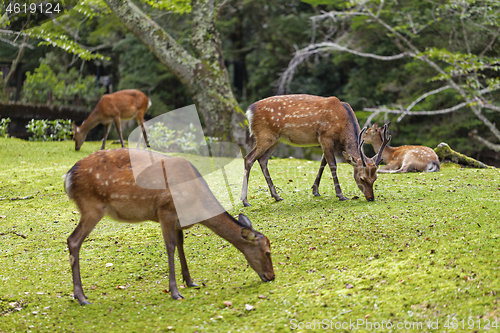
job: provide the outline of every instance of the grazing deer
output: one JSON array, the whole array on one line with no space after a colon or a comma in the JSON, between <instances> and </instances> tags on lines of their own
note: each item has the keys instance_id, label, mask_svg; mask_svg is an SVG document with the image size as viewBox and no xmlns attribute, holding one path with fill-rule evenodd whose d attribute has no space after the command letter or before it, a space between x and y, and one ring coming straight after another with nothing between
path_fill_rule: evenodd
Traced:
<instances>
[{"instance_id":1,"label":"grazing deer","mask_svg":"<svg viewBox=\"0 0 500 333\"><path fill-rule=\"evenodd\" d=\"M100 99L92 113L89 116L78 128L73 122L73 137L75 141L75 150L79 151L83 144L88 133L91 129L100 124L104 124L106 128L101 150L105 148L105 143L111 127L111 123L114 122L119 134L122 147L125 147L121 129L121 119L126 120L134 118L141 127L147 146L149 147L147 136L144 126L144 116L151 104L151 102L147 96L139 90L131 89L118 91L114 93L105 95Z\"/></svg>"},{"instance_id":2,"label":"grazing deer","mask_svg":"<svg viewBox=\"0 0 500 333\"><path fill-rule=\"evenodd\" d=\"M424 146L411 145L396 147L386 146L382 154L382 158L387 164L379 168L377 173L403 173L415 171L416 172L436 172L440 170L440 165L438 157L432 148ZM375 124L365 132L363 138L365 142L371 144L374 148L375 152L379 151L383 143L382 134L382 129L377 126L377 124Z\"/></svg>"},{"instance_id":3,"label":"grazing deer","mask_svg":"<svg viewBox=\"0 0 500 333\"><path fill-rule=\"evenodd\" d=\"M320 168L316 179L313 185L313 194L319 196L318 188L324 167L328 163L332 174L336 195L341 200L348 200L342 193L337 177L334 151L342 152L347 161L354 167L354 179L368 201L374 201L373 184L377 177L376 170L382 159L381 154L385 145L389 142L390 138L386 137L379 153L373 158L368 158L364 155L359 124L351 107L334 96L329 98L307 95L285 95L270 97L259 101L251 105L246 113L249 124L250 133L256 138L256 145L245 158L245 173L243 181L241 200L245 206L251 206L247 199L248 183L250 171L254 162L258 160L272 196L278 201L282 200L277 193L267 167L268 160L276 147L282 142L296 146L321 146L323 150L323 155Z\"/></svg>"},{"instance_id":4,"label":"grazing deer","mask_svg":"<svg viewBox=\"0 0 500 333\"><path fill-rule=\"evenodd\" d=\"M89 304L82 289L79 264L79 253L83 241L106 214L118 221L134 223L149 220L160 223L168 255L169 277L169 288L173 299L179 300L183 298L177 287L175 276L174 255L177 246L183 279L189 287L196 286L189 273L183 247L183 230L193 225L181 226L178 213L174 204L174 196L186 196L186 192L193 194L184 199L189 203L188 209L193 212L201 212L216 209L218 215L207 215L200 223L231 243L244 254L249 264L264 282L273 280L275 276L271 259L270 243L267 237L253 229L250 220L242 213L237 220L225 211L211 192L206 182L192 164L180 157L171 157L138 149L114 149L96 152L77 162L68 172L65 177L65 190L69 197L76 203L81 215L79 223L67 240L73 279L74 295L81 305ZM134 178L131 159L134 154L134 170L143 170L138 177ZM163 188L151 186L163 182ZM165 170L168 169L168 184Z\"/></svg>"}]
</instances>

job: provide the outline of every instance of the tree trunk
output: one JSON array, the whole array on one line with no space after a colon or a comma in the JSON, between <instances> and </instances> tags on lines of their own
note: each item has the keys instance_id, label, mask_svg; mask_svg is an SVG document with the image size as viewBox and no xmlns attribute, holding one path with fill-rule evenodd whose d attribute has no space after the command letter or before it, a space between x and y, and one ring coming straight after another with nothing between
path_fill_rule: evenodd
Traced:
<instances>
[{"instance_id":1,"label":"tree trunk","mask_svg":"<svg viewBox=\"0 0 500 333\"><path fill-rule=\"evenodd\" d=\"M245 132L243 126L243 113L232 93L228 74L224 64L219 34L215 27L216 14L215 0L196 0L192 2L192 34L190 43L193 52L193 56L180 46L170 35L129 0L105 0L112 11L127 28L165 65L175 74L186 87L194 101L198 111L205 125L205 135L213 136L245 146Z\"/></svg>"}]
</instances>

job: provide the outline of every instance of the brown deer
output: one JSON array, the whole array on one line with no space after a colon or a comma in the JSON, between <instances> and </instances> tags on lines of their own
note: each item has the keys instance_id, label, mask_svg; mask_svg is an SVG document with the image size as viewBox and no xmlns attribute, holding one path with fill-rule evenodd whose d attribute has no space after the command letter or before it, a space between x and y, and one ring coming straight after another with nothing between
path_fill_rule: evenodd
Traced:
<instances>
[{"instance_id":1,"label":"brown deer","mask_svg":"<svg viewBox=\"0 0 500 333\"><path fill-rule=\"evenodd\" d=\"M171 157L138 149L114 149L95 152L76 163L65 176L65 191L76 204L81 215L79 223L67 240L73 279L74 295L81 305L91 304L86 300L81 281L79 262L79 253L83 241L106 214L118 221L134 223L150 220L160 223L165 244L167 249L169 272L169 288L173 299L179 300L183 298L177 287L175 276L174 253L177 246L183 279L189 287L196 286L189 273L183 247L183 230L193 225L182 226L179 219L174 196L185 196L189 211L196 212L212 211L199 222L232 244L243 253L249 264L264 282L273 280L275 276L271 259L270 243L267 237L253 229L250 220L241 213L237 221L223 209L196 168L188 161L180 157ZM143 170L135 179L134 170ZM132 165L131 160L132 154L136 163ZM163 188L156 185L163 182ZM168 183L166 177L168 169ZM219 215L210 214L214 212Z\"/></svg>"},{"instance_id":2,"label":"brown deer","mask_svg":"<svg viewBox=\"0 0 500 333\"><path fill-rule=\"evenodd\" d=\"M319 196L318 188L324 167L328 163L332 174L336 195L341 200L348 200L342 193L337 177L334 151L341 152L349 163L354 167L354 179L368 201L374 201L373 184L377 177L376 170L382 159L381 154L385 145L389 142L390 138L386 137L379 153L374 158L368 158L364 155L359 124L351 107L334 96L327 98L309 95L285 95L270 97L259 101L251 105L246 113L249 124L250 133L256 138L256 145L245 157L245 173L243 181L241 200L245 206L251 206L247 199L248 183L250 171L254 162L258 160L272 196L278 201L282 200L277 193L267 167L268 160L276 147L282 142L296 146L321 146L324 153L319 171L313 186L313 194Z\"/></svg>"},{"instance_id":3,"label":"brown deer","mask_svg":"<svg viewBox=\"0 0 500 333\"><path fill-rule=\"evenodd\" d=\"M379 168L377 173L392 173L421 172L436 172L440 170L439 158L433 149L425 146L411 145L407 145L403 146L397 147L386 146L382 154L382 158L387 164ZM382 128L379 128L377 124L375 124L364 133L363 138L365 142L371 144L374 148L375 152L379 151L383 143Z\"/></svg>"},{"instance_id":4,"label":"brown deer","mask_svg":"<svg viewBox=\"0 0 500 333\"><path fill-rule=\"evenodd\" d=\"M101 149L105 149L105 143L111 127L111 123L114 122L119 134L122 147L125 147L121 129L121 124L120 120L126 120L134 118L141 127L147 146L149 147L146 131L144 127L144 116L151 104L151 102L147 96L139 90L131 89L118 91L114 93L105 95L100 99L92 113L89 116L78 128L73 122L73 137L75 141L75 150L79 151L83 144L89 131L97 125L102 124L106 126L105 134Z\"/></svg>"}]
</instances>

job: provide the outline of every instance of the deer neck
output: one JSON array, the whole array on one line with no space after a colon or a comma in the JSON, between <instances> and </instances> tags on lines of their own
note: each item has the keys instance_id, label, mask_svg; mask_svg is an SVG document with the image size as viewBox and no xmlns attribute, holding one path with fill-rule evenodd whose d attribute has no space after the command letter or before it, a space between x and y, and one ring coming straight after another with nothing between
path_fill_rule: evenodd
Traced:
<instances>
[{"instance_id":1,"label":"deer neck","mask_svg":"<svg viewBox=\"0 0 500 333\"><path fill-rule=\"evenodd\" d=\"M361 158L358 147L359 147L358 137L360 132L359 126L357 126L354 123L351 129L345 129L348 134L345 138L344 143L344 149L350 156L354 158L359 159Z\"/></svg>"},{"instance_id":2,"label":"deer neck","mask_svg":"<svg viewBox=\"0 0 500 333\"><path fill-rule=\"evenodd\" d=\"M239 250L243 253L243 239L241 235L242 226L238 224L236 220L230 216L227 212L225 212L214 217L208 219L200 223L202 224L210 229L219 236L232 244Z\"/></svg>"},{"instance_id":3,"label":"deer neck","mask_svg":"<svg viewBox=\"0 0 500 333\"><path fill-rule=\"evenodd\" d=\"M82 124L82 125L78 127L79 132L83 135L86 136L90 130L99 124L100 124L100 120L97 114L96 110L94 110L89 116Z\"/></svg>"},{"instance_id":4,"label":"deer neck","mask_svg":"<svg viewBox=\"0 0 500 333\"><path fill-rule=\"evenodd\" d=\"M395 148L388 145L386 145L383 152L382 153L382 158L386 161L388 160L387 157L392 155L394 152ZM381 137L377 137L373 142L372 145L376 154L379 152L382 145L382 139Z\"/></svg>"}]
</instances>

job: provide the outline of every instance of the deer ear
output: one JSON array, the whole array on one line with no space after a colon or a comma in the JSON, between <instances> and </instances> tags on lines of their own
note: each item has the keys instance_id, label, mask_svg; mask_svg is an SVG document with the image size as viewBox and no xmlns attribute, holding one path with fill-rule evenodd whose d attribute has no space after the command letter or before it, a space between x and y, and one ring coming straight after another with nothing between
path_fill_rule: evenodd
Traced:
<instances>
[{"instance_id":1,"label":"deer ear","mask_svg":"<svg viewBox=\"0 0 500 333\"><path fill-rule=\"evenodd\" d=\"M240 223L241 224L247 228L252 229L253 229L252 226L250 219L243 214L239 214L238 219L238 220Z\"/></svg>"},{"instance_id":2,"label":"deer ear","mask_svg":"<svg viewBox=\"0 0 500 333\"><path fill-rule=\"evenodd\" d=\"M372 127L375 129L379 128L378 127L378 124L376 123L374 123Z\"/></svg>"},{"instance_id":3,"label":"deer ear","mask_svg":"<svg viewBox=\"0 0 500 333\"><path fill-rule=\"evenodd\" d=\"M257 236L255 232L253 230L246 228L242 228L241 233L242 237L246 240L248 241L252 241L255 240L256 236Z\"/></svg>"},{"instance_id":4,"label":"deer ear","mask_svg":"<svg viewBox=\"0 0 500 333\"><path fill-rule=\"evenodd\" d=\"M357 163L356 162L351 155L350 155L346 152L344 151L342 152L343 156L349 164L353 166L357 166Z\"/></svg>"},{"instance_id":5,"label":"deer ear","mask_svg":"<svg viewBox=\"0 0 500 333\"><path fill-rule=\"evenodd\" d=\"M74 131L76 132L77 128L77 127L73 121L72 126Z\"/></svg>"}]
</instances>

